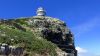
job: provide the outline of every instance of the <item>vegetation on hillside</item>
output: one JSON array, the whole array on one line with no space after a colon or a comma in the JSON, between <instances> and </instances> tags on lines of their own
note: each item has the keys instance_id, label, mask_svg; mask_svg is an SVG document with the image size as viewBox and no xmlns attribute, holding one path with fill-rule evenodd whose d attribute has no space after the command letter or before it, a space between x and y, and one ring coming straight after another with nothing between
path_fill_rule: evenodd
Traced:
<instances>
[{"instance_id":1,"label":"vegetation on hillside","mask_svg":"<svg viewBox=\"0 0 100 56\"><path fill-rule=\"evenodd\" d=\"M40 40L39 37L41 37L37 35L37 33L31 31L31 28L27 27L28 25L27 21L29 20L26 19L17 19L15 20L5 21L2 23L0 23L0 43L4 43L17 47L23 47L25 50L27 54L28 52L29 56L31 56L35 54L33 53L41 54L42 55L47 53L51 55L52 56L56 56L57 55L55 49L56 49L56 45L52 43L51 42L46 40L46 39L41 38ZM25 31L23 31L24 28ZM30 29L27 29L28 28Z\"/></svg>"}]
</instances>

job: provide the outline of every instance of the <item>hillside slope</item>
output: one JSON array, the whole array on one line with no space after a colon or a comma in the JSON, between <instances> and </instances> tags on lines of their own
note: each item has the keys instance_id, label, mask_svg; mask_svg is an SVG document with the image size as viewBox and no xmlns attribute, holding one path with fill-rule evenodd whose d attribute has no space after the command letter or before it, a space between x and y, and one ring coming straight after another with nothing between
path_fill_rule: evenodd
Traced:
<instances>
[{"instance_id":1,"label":"hillside slope","mask_svg":"<svg viewBox=\"0 0 100 56\"><path fill-rule=\"evenodd\" d=\"M10 46L8 47L16 50L16 48L21 48L20 50L24 53L22 53L19 51L14 52L14 54L11 53L14 51L11 52L10 48L9 50L7 49L9 51L10 51L9 53L5 52L7 56L8 55L20 55L21 53L21 56L26 56L24 55L29 56L61 56L68 55L68 53L74 55L76 55L76 51L75 49L73 36L69 29L67 28L66 24L62 21L58 19L50 17L40 16L33 16L35 17L23 18L14 19L4 20L0 20L0 46L4 45L5 44L6 46ZM3 54L2 55L3 51L0 49L1 51L2 56Z\"/></svg>"}]
</instances>

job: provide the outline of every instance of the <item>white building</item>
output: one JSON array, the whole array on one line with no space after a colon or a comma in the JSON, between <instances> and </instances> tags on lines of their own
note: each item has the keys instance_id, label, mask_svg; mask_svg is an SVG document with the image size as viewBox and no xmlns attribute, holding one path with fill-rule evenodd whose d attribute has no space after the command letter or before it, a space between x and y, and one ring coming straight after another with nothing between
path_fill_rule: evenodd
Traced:
<instances>
[{"instance_id":1,"label":"white building","mask_svg":"<svg viewBox=\"0 0 100 56\"><path fill-rule=\"evenodd\" d=\"M36 14L37 12L37 16L45 16L46 14L45 10L41 7L38 8Z\"/></svg>"}]
</instances>

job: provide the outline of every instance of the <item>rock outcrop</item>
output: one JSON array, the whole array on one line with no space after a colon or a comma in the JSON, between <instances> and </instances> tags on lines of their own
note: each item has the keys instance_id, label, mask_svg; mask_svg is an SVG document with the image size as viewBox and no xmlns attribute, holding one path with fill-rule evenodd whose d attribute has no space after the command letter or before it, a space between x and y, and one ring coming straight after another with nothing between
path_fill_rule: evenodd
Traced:
<instances>
[{"instance_id":1,"label":"rock outcrop","mask_svg":"<svg viewBox=\"0 0 100 56\"><path fill-rule=\"evenodd\" d=\"M26 18L21 18L15 19L3 20L5 19L0 20L0 55L15 56L13 55L20 56L77 56L77 50L75 48L73 35L72 33L66 25L66 23L56 18L54 18L46 16L44 15L46 14L42 8L39 8L39 10L37 10L37 16L30 17Z\"/></svg>"},{"instance_id":2,"label":"rock outcrop","mask_svg":"<svg viewBox=\"0 0 100 56\"><path fill-rule=\"evenodd\" d=\"M58 53L62 53L62 56L68 56L69 54L70 56L77 56L77 52L74 45L74 38L73 38L73 35L70 30L68 29L68 27L66 26L66 23L56 18L48 17L47 16L34 16L34 17L30 17L30 18L10 19L10 20L2 20L0 21L0 39L1 40L0 43L5 43L9 45L16 46L16 47L21 47L25 49L26 52L28 52L26 49L30 50L31 47L34 50L34 48L37 48L37 47L40 48L39 50L40 50L40 53L41 53L41 51L43 51L46 48L48 49L44 51L43 53L46 53L47 54L47 56L50 55L50 52L56 52L55 56L56 56L56 54L58 54L57 56L60 56L61 54ZM47 51L47 50L50 50L48 48L50 48L50 47L47 47L49 45L51 46L51 49L52 47L54 48L54 51L51 50L51 51ZM29 43L32 43L34 45L33 47L31 45L30 46L26 46L29 45ZM45 40L46 42L48 42L48 43L42 43L42 45L40 43ZM42 46L44 45L44 47L38 47L40 45ZM53 47L53 45L56 46L57 48L55 48ZM41 48L44 48L43 50L40 50ZM23 46L20 45L25 44ZM60 50L60 51L56 51L56 50ZM37 41L36 43L33 42ZM33 37L35 38L33 39ZM39 43L38 41L40 41ZM52 43L51 45L50 43ZM36 47L34 47L36 45ZM31 51L28 51L31 52ZM51 42L49 43L49 42ZM45 46L45 45L47 45ZM53 54L51 56L53 55ZM13 39L13 40L12 40ZM33 39L33 40L32 39ZM38 41L37 41L38 40ZM34 48L33 47L34 47ZM26 49L25 48L26 48ZM61 50L60 49L61 49ZM44 54L43 54L44 55Z\"/></svg>"},{"instance_id":3,"label":"rock outcrop","mask_svg":"<svg viewBox=\"0 0 100 56\"><path fill-rule=\"evenodd\" d=\"M34 16L33 18L29 20L30 27L31 25L34 29L35 26L35 30L37 27L37 31L41 33L41 36L49 41L50 41L58 46L61 50L65 51L65 52L75 56L77 52L74 45L74 40L73 35L64 22L56 18L41 16Z\"/></svg>"}]
</instances>

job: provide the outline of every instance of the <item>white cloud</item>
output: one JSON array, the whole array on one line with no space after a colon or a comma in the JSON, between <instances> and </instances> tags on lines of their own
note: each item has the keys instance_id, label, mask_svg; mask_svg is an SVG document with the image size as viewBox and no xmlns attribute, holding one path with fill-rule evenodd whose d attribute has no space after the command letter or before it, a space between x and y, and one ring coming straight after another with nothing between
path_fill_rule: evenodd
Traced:
<instances>
[{"instance_id":1,"label":"white cloud","mask_svg":"<svg viewBox=\"0 0 100 56\"><path fill-rule=\"evenodd\" d=\"M76 47L76 49L78 52L79 53L87 53L88 51L87 50L80 47Z\"/></svg>"},{"instance_id":2,"label":"white cloud","mask_svg":"<svg viewBox=\"0 0 100 56\"><path fill-rule=\"evenodd\" d=\"M76 49L78 52L78 56L88 56L88 53L87 55L88 51L88 50L85 49L78 46L77 45Z\"/></svg>"},{"instance_id":3,"label":"white cloud","mask_svg":"<svg viewBox=\"0 0 100 56\"><path fill-rule=\"evenodd\" d=\"M76 47L76 49L78 52L79 53L86 53L87 51L87 50L80 47Z\"/></svg>"},{"instance_id":4,"label":"white cloud","mask_svg":"<svg viewBox=\"0 0 100 56\"><path fill-rule=\"evenodd\" d=\"M78 56L100 56L98 53L98 55L90 52L89 50L82 48L78 46L77 45L76 49L78 52Z\"/></svg>"},{"instance_id":5,"label":"white cloud","mask_svg":"<svg viewBox=\"0 0 100 56\"><path fill-rule=\"evenodd\" d=\"M76 26L71 28L75 34L75 36L80 36L80 35L85 33L96 28L98 27L96 26L100 26L99 22L100 24L100 19L98 18L93 18L95 19L91 19L86 22L80 24Z\"/></svg>"}]
</instances>

